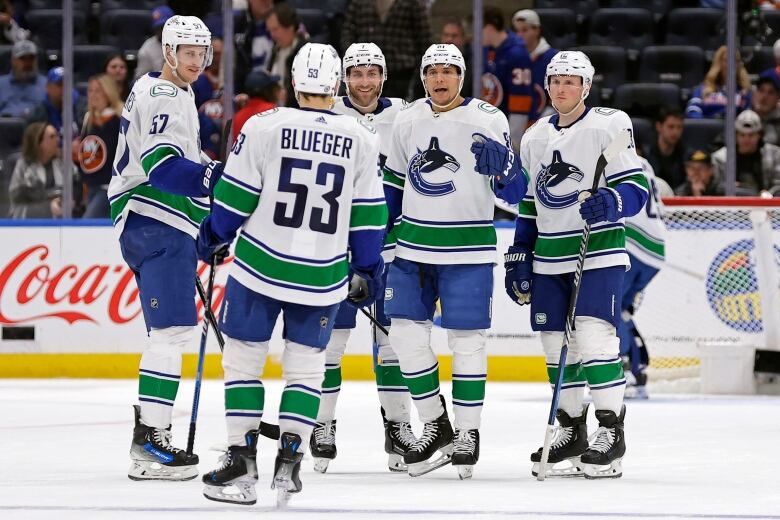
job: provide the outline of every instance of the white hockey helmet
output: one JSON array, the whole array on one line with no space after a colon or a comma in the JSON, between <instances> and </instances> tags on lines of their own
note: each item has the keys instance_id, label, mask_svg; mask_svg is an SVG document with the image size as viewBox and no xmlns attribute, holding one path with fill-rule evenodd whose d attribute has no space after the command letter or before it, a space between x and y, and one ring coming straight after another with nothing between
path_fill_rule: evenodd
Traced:
<instances>
[{"instance_id":1,"label":"white hockey helmet","mask_svg":"<svg viewBox=\"0 0 780 520\"><path fill-rule=\"evenodd\" d=\"M341 76L341 61L336 50L331 45L316 43L306 43L298 52L294 58L291 71L291 75L295 92L299 92L324 95L335 96Z\"/></svg>"},{"instance_id":2,"label":"white hockey helmet","mask_svg":"<svg viewBox=\"0 0 780 520\"><path fill-rule=\"evenodd\" d=\"M580 51L559 51L551 60L547 67L544 82L544 87L549 93L549 77L559 75L578 76L582 78L583 90L582 100L586 97L590 90L592 83L595 70L586 54Z\"/></svg>"},{"instance_id":3,"label":"white hockey helmet","mask_svg":"<svg viewBox=\"0 0 780 520\"><path fill-rule=\"evenodd\" d=\"M461 52L455 44L432 44L426 51L422 58L420 68L420 78L425 86L425 71L430 65L442 64L446 66L458 66L460 73L460 78L459 91L461 90L465 76L466 66L465 61Z\"/></svg>"},{"instance_id":4,"label":"white hockey helmet","mask_svg":"<svg viewBox=\"0 0 780 520\"><path fill-rule=\"evenodd\" d=\"M211 42L211 34L205 23L200 18L193 16L186 16L174 15L165 22L161 37L163 55L167 63L166 47L170 47L174 57L173 69L177 67L176 54L179 45L194 45L207 47L207 53L203 68L208 67L211 63L213 55L213 50Z\"/></svg>"},{"instance_id":5,"label":"white hockey helmet","mask_svg":"<svg viewBox=\"0 0 780 520\"><path fill-rule=\"evenodd\" d=\"M348 69L354 66L366 66L377 65L382 69L383 75L383 80L387 80L387 68L385 58L379 46L373 43L352 43L345 52L342 62L342 76L346 81Z\"/></svg>"}]
</instances>

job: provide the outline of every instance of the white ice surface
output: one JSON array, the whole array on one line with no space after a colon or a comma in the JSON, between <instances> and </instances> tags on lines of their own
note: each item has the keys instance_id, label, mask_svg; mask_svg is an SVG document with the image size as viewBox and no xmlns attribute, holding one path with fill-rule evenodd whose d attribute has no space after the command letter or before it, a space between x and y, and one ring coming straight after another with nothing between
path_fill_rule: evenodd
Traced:
<instances>
[{"instance_id":1,"label":"white ice surface","mask_svg":"<svg viewBox=\"0 0 780 520\"><path fill-rule=\"evenodd\" d=\"M460 481L450 465L418 479L386 471L382 426L374 387L371 383L344 382L338 410L338 457L324 476L313 472L311 458L304 459L302 493L292 499L289 511L274 510L274 493L269 487L276 445L267 439L260 442L258 504L249 508L211 502L202 497L200 477L190 482L133 482L126 477L136 382L125 380L0 380L0 519L167 519L278 518L425 518L651 518L780 519L780 398L772 397L652 396L648 402L630 402L626 420L627 451L623 478L614 480L550 479L540 483L531 477L529 455L542 441L549 404L549 389L543 385L488 383L483 419L481 457L471 481ZM207 380L203 386L196 441L201 473L216 468L219 453L209 448L225 443L221 383ZM185 448L193 386L192 381L181 383L174 421L174 443ZM267 381L266 420L275 422L282 382ZM596 423L591 411L590 432Z\"/></svg>"}]
</instances>

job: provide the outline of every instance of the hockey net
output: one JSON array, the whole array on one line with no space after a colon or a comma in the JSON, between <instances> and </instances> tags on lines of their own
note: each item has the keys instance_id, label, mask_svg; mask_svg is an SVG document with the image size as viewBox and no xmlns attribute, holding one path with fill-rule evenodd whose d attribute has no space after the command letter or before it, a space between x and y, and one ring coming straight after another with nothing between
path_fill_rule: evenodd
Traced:
<instances>
[{"instance_id":1,"label":"hockey net","mask_svg":"<svg viewBox=\"0 0 780 520\"><path fill-rule=\"evenodd\" d=\"M664 199L664 218L667 228L665 265L636 303L635 322L643 337L651 358L647 373L650 392L699 392L702 348L707 345L718 345L725 349L765 348L780 349L780 337L780 200L752 198L698 198L677 197Z\"/></svg>"}]
</instances>

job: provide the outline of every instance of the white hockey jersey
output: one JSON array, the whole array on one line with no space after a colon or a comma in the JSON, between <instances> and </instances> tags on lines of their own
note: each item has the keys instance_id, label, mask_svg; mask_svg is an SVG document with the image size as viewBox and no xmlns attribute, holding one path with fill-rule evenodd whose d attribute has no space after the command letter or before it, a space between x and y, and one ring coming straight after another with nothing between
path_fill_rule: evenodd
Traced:
<instances>
[{"instance_id":1,"label":"white hockey jersey","mask_svg":"<svg viewBox=\"0 0 780 520\"><path fill-rule=\"evenodd\" d=\"M387 220L387 214L378 167L379 141L374 128L357 119L319 110L276 108L254 116L247 121L232 147L222 178L215 188L215 204L240 217L243 223L235 248L235 259L229 274L247 288L278 300L320 306L338 303L346 297L348 268L347 247L351 233L374 233L377 257ZM213 220L220 218L215 207Z\"/></svg>"},{"instance_id":2,"label":"white hockey jersey","mask_svg":"<svg viewBox=\"0 0 780 520\"><path fill-rule=\"evenodd\" d=\"M625 224L626 228L626 250L640 261L657 269L661 268L665 260L665 242L666 230L663 220L663 206L655 182L655 175L652 167L647 160L642 157L638 157L648 181L649 189L649 197L644 209L635 215L626 219Z\"/></svg>"},{"instance_id":3,"label":"white hockey jersey","mask_svg":"<svg viewBox=\"0 0 780 520\"><path fill-rule=\"evenodd\" d=\"M152 72L141 77L135 84L125 104L120 121L120 131L114 163L113 175L109 185L108 195L111 207L111 217L117 232L121 234L128 211L132 211L159 220L196 238L199 223L209 212L209 198L185 197L164 192L151 186L149 182L149 175L155 167L170 156L181 156L199 164L201 160L198 114L194 102L192 88L185 90L166 80L159 78L159 72Z\"/></svg>"},{"instance_id":4,"label":"white hockey jersey","mask_svg":"<svg viewBox=\"0 0 780 520\"><path fill-rule=\"evenodd\" d=\"M488 103L468 97L462 105L446 112L436 113L426 99L417 100L399 113L393 128L392 146L385 167L384 186L403 191L401 222L394 227L397 239L396 256L409 260L432 264L464 264L497 263L496 234L493 222L494 206L494 194L490 177L475 172L476 161L470 149L474 134L481 134L503 143L509 143L509 126L505 115Z\"/></svg>"},{"instance_id":5,"label":"white hockey jersey","mask_svg":"<svg viewBox=\"0 0 780 520\"><path fill-rule=\"evenodd\" d=\"M332 111L344 115L356 117L365 121L375 128L380 140L379 165L383 168L389 153L393 124L397 115L408 103L400 98L379 98L377 107L373 112L365 114L356 109L347 96L343 96L336 99ZM386 263L392 262L395 251L395 234L391 231L386 237L382 255L383 259Z\"/></svg>"},{"instance_id":6,"label":"white hockey jersey","mask_svg":"<svg viewBox=\"0 0 780 520\"><path fill-rule=\"evenodd\" d=\"M584 222L579 213L578 193L592 188L597 158L623 128L633 132L630 119L623 111L599 107L588 109L578 121L568 127L561 128L556 125L557 116L543 117L527 130L522 138L520 150L523 167L527 170L531 180L526 196L519 206L518 227L529 221L535 221L538 232L534 248L534 272L545 274L569 273L575 270ZM616 222L604 222L592 226L584 270L630 264L625 249L624 222L622 218ZM631 183L647 192L647 182L633 145L616 156L607 166L598 186L613 188L622 183Z\"/></svg>"}]
</instances>

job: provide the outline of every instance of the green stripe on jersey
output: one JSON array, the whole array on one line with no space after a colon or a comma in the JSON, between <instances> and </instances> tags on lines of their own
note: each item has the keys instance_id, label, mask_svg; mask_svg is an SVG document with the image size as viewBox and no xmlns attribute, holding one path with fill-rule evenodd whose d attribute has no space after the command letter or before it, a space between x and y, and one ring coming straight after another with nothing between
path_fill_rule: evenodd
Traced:
<instances>
[{"instance_id":1,"label":"green stripe on jersey","mask_svg":"<svg viewBox=\"0 0 780 520\"><path fill-rule=\"evenodd\" d=\"M438 367L436 369L429 373L419 376L414 376L410 377L404 376L405 383L412 396L418 396L427 394L439 388L439 371Z\"/></svg>"},{"instance_id":2,"label":"green stripe on jersey","mask_svg":"<svg viewBox=\"0 0 780 520\"><path fill-rule=\"evenodd\" d=\"M174 380L159 378L149 375L143 374L139 374L139 387L138 391L139 395L151 397L157 397L167 400L174 401L176 397L179 384L179 380Z\"/></svg>"},{"instance_id":3,"label":"green stripe on jersey","mask_svg":"<svg viewBox=\"0 0 780 520\"><path fill-rule=\"evenodd\" d=\"M336 368L326 368L324 378L322 385L323 390L326 389L331 389L340 387L342 382L342 377L341 368L340 366Z\"/></svg>"},{"instance_id":4,"label":"green stripe on jersey","mask_svg":"<svg viewBox=\"0 0 780 520\"><path fill-rule=\"evenodd\" d=\"M428 226L415 224L407 221L402 221L398 226L397 239L414 244L437 247L480 246L492 246L496 244L496 233L493 224L470 226Z\"/></svg>"},{"instance_id":5,"label":"green stripe on jersey","mask_svg":"<svg viewBox=\"0 0 780 520\"><path fill-rule=\"evenodd\" d=\"M634 227L629 224L626 224L625 233L627 239L631 239L643 248L661 257L665 257L665 246L663 242L651 238L642 232L642 230Z\"/></svg>"},{"instance_id":6,"label":"green stripe on jersey","mask_svg":"<svg viewBox=\"0 0 780 520\"><path fill-rule=\"evenodd\" d=\"M320 403L320 397L307 392L301 391L295 389L285 388L282 394L279 413L290 413L306 417L314 421L316 421L318 411Z\"/></svg>"},{"instance_id":7,"label":"green stripe on jersey","mask_svg":"<svg viewBox=\"0 0 780 520\"><path fill-rule=\"evenodd\" d=\"M280 281L306 286L320 288L329 287L341 282L346 278L348 270L348 263L345 257L333 264L324 266L299 263L278 258L273 256L241 236L237 243L235 253L236 257L264 276Z\"/></svg>"},{"instance_id":8,"label":"green stripe on jersey","mask_svg":"<svg viewBox=\"0 0 780 520\"><path fill-rule=\"evenodd\" d=\"M182 155L173 147L164 145L157 148L152 152L142 158L141 163L143 169L147 176L149 175L155 166L168 157L178 157Z\"/></svg>"},{"instance_id":9,"label":"green stripe on jersey","mask_svg":"<svg viewBox=\"0 0 780 520\"><path fill-rule=\"evenodd\" d=\"M238 213L244 215L249 215L256 209L259 199L259 194L250 191L221 177L214 190L214 199L226 206L233 209Z\"/></svg>"},{"instance_id":10,"label":"green stripe on jersey","mask_svg":"<svg viewBox=\"0 0 780 520\"><path fill-rule=\"evenodd\" d=\"M624 377L622 362L618 361L617 362L591 366L584 366L584 371L589 385L597 385L620 380Z\"/></svg>"},{"instance_id":11,"label":"green stripe on jersey","mask_svg":"<svg viewBox=\"0 0 780 520\"><path fill-rule=\"evenodd\" d=\"M519 203L518 207L518 211L520 216L529 216L536 217L537 213L534 200L524 200Z\"/></svg>"},{"instance_id":12,"label":"green stripe on jersey","mask_svg":"<svg viewBox=\"0 0 780 520\"><path fill-rule=\"evenodd\" d=\"M404 178L398 175L394 172L387 168L383 168L383 182L391 184L394 186L403 189L405 182Z\"/></svg>"},{"instance_id":13,"label":"green stripe on jersey","mask_svg":"<svg viewBox=\"0 0 780 520\"><path fill-rule=\"evenodd\" d=\"M637 184L643 188L649 193L649 187L647 179L644 173L641 171L626 177L622 177L614 181L606 183L609 188L615 188L619 185L624 183L631 182Z\"/></svg>"},{"instance_id":14,"label":"green stripe on jersey","mask_svg":"<svg viewBox=\"0 0 780 520\"><path fill-rule=\"evenodd\" d=\"M388 219L388 211L385 202L380 203L364 204L353 204L351 209L350 224L350 228L371 227L385 227Z\"/></svg>"},{"instance_id":15,"label":"green stripe on jersey","mask_svg":"<svg viewBox=\"0 0 780 520\"><path fill-rule=\"evenodd\" d=\"M163 192L147 184L142 184L130 190L119 198L110 203L111 209L111 219L115 222L118 217L122 214L126 205L133 196L143 197L154 201L177 211L183 213L196 223L200 223L208 214L208 210L197 206L185 196L171 194Z\"/></svg>"},{"instance_id":16,"label":"green stripe on jersey","mask_svg":"<svg viewBox=\"0 0 780 520\"><path fill-rule=\"evenodd\" d=\"M543 257L561 257L576 256L579 252L582 237L578 234L564 237L538 237L535 246L535 255ZM588 247L588 252L591 252L610 249L623 249L625 245L625 234L623 228L612 228L602 231L596 230L591 232Z\"/></svg>"},{"instance_id":17,"label":"green stripe on jersey","mask_svg":"<svg viewBox=\"0 0 780 520\"><path fill-rule=\"evenodd\" d=\"M376 371L375 376L377 385L380 387L406 387L406 382L404 379L399 366L397 365L380 365L376 367Z\"/></svg>"},{"instance_id":18,"label":"green stripe on jersey","mask_svg":"<svg viewBox=\"0 0 780 520\"><path fill-rule=\"evenodd\" d=\"M261 384L256 386L233 386L225 388L225 407L227 411L234 410L250 410L263 411L264 407L265 390Z\"/></svg>"},{"instance_id":19,"label":"green stripe on jersey","mask_svg":"<svg viewBox=\"0 0 780 520\"><path fill-rule=\"evenodd\" d=\"M586 382L586 377L581 362L564 366L563 383L582 382ZM558 366L547 366L548 378L551 384L555 384L558 376Z\"/></svg>"},{"instance_id":20,"label":"green stripe on jersey","mask_svg":"<svg viewBox=\"0 0 780 520\"><path fill-rule=\"evenodd\" d=\"M486 382L484 379L480 380L453 379L452 384L452 396L454 400L465 401L483 401L485 396L485 390Z\"/></svg>"}]
</instances>

